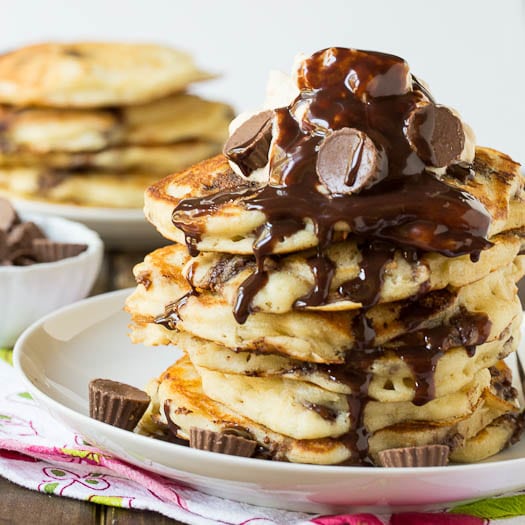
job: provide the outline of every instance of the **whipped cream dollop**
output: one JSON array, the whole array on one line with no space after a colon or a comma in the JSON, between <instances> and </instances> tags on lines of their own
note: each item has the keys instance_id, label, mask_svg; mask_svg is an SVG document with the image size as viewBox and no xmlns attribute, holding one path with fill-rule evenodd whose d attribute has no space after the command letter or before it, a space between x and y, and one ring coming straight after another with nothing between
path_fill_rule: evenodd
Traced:
<instances>
[{"instance_id":1,"label":"whipped cream dollop","mask_svg":"<svg viewBox=\"0 0 525 525\"><path fill-rule=\"evenodd\" d=\"M369 188L384 178L413 174L425 170L440 178L452 166L469 167L475 158L475 137L473 131L461 118L456 110L436 103L425 83L411 74L408 64L401 58L386 54L339 48L329 48L311 56L299 55L295 60L291 77L279 71L272 71L269 77L263 109L255 113L242 113L230 124L230 138L223 149L235 173L254 181L276 185L286 184L282 177L283 151L277 139L287 125L277 116L282 108L297 122L299 130L323 141L316 143L316 169L318 176L317 190L326 194L353 194ZM389 162L399 149L404 150L406 159ZM312 67L313 56L317 61L317 72ZM333 88L344 84L345 90ZM330 115L327 121L323 111Z\"/></svg>"}]
</instances>

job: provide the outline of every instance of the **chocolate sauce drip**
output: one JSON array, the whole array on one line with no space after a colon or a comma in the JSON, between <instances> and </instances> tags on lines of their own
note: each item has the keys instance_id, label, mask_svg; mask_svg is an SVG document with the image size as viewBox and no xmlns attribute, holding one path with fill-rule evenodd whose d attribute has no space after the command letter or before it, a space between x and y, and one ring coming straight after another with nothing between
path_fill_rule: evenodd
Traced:
<instances>
[{"instance_id":1,"label":"chocolate sauce drip","mask_svg":"<svg viewBox=\"0 0 525 525\"><path fill-rule=\"evenodd\" d=\"M367 309L374 305L379 301L383 280L384 271L386 264L392 260L395 249L392 245L387 245L383 243L369 243L361 247L362 258L359 272L357 277L344 283L338 288L338 292L342 297L350 299L354 302L361 303L363 308Z\"/></svg>"},{"instance_id":2,"label":"chocolate sauce drip","mask_svg":"<svg viewBox=\"0 0 525 525\"><path fill-rule=\"evenodd\" d=\"M305 295L295 301L294 308L302 308L321 305L326 303L330 290L331 283L335 272L335 264L327 257L320 254L307 260L314 277L314 287Z\"/></svg>"},{"instance_id":3,"label":"chocolate sauce drip","mask_svg":"<svg viewBox=\"0 0 525 525\"><path fill-rule=\"evenodd\" d=\"M346 378L347 383L352 389L352 393L347 395L347 400L349 408L351 430L341 440L352 453L352 460L363 466L369 465L373 467L374 463L369 455L369 433L364 423L364 411L369 400L368 393L368 389L372 378L372 374L359 371L352 371Z\"/></svg>"},{"instance_id":4,"label":"chocolate sauce drip","mask_svg":"<svg viewBox=\"0 0 525 525\"><path fill-rule=\"evenodd\" d=\"M267 272L258 269L239 286L235 300L233 312L237 323L244 324L252 311L252 302L254 297L267 282L268 278Z\"/></svg>"},{"instance_id":5,"label":"chocolate sauce drip","mask_svg":"<svg viewBox=\"0 0 525 525\"><path fill-rule=\"evenodd\" d=\"M340 439L352 453L350 461L353 464L370 465L371 461L368 451L368 440L369 434L364 424L364 412L369 401L368 388L373 376L371 369L373 362L392 351L409 366L415 378L415 395L412 402L416 405L420 406L434 399L435 390L434 375L437 363L447 350L460 346L475 348L486 341L490 333L491 323L486 314L469 312L462 309L445 324L436 327L410 331L395 339L384 346L375 345L375 331L364 313L355 317L353 325L356 339L355 347L348 351L345 365L311 365L312 371L317 370L326 374L334 381L347 385L351 391L347 398L351 419L351 430Z\"/></svg>"},{"instance_id":6,"label":"chocolate sauce drip","mask_svg":"<svg viewBox=\"0 0 525 525\"><path fill-rule=\"evenodd\" d=\"M189 446L189 441L178 437L178 432L181 428L176 424L175 424L171 418L169 413L170 407L170 401L166 400L163 407L164 413L166 418L169 431L169 436L168 440L173 443L183 446Z\"/></svg>"},{"instance_id":7,"label":"chocolate sauce drip","mask_svg":"<svg viewBox=\"0 0 525 525\"><path fill-rule=\"evenodd\" d=\"M354 347L356 351L360 351L362 352L373 347L376 336L376 332L370 319L366 315L366 310L362 310L353 320L352 327L355 342Z\"/></svg>"},{"instance_id":8,"label":"chocolate sauce drip","mask_svg":"<svg viewBox=\"0 0 525 525\"><path fill-rule=\"evenodd\" d=\"M446 170L447 175L449 175L459 180L460 182L465 183L474 178L475 173L472 166L462 166L458 164L453 164L448 166Z\"/></svg>"},{"instance_id":9,"label":"chocolate sauce drip","mask_svg":"<svg viewBox=\"0 0 525 525\"><path fill-rule=\"evenodd\" d=\"M429 319L436 313L451 305L455 299L456 293L446 289L429 293L425 293L418 297L406 301L406 305L402 307L399 316L405 326L407 331L411 332L417 329L424 321ZM428 285L426 281L422 285L426 291Z\"/></svg>"},{"instance_id":10,"label":"chocolate sauce drip","mask_svg":"<svg viewBox=\"0 0 525 525\"><path fill-rule=\"evenodd\" d=\"M366 316L364 309L360 314L354 317L352 328L355 335L355 345L349 352L346 363L342 365L327 365L308 363L310 371L322 371L333 381L347 385L352 393L346 395L347 399L350 421L350 430L338 439L347 447L351 454L348 464L373 465L373 461L369 455L368 445L369 433L364 424L364 411L369 400L368 389L373 376L370 370L374 360L381 354L380 349L373 347L376 334L371 322Z\"/></svg>"},{"instance_id":11,"label":"chocolate sauce drip","mask_svg":"<svg viewBox=\"0 0 525 525\"><path fill-rule=\"evenodd\" d=\"M176 301L167 305L165 308L164 314L159 316L154 320L155 324L159 324L170 330L176 330L177 324L181 319L179 313L179 309L185 305L191 295L195 295L195 291L192 290L184 295Z\"/></svg>"},{"instance_id":12,"label":"chocolate sauce drip","mask_svg":"<svg viewBox=\"0 0 525 525\"><path fill-rule=\"evenodd\" d=\"M249 314L253 311L252 307L253 299L256 295L268 281L268 274L264 267L264 263L267 256L272 253L275 244L302 227L294 218L283 217L272 222L266 223L260 230L257 239L253 245L253 250L256 261L256 271L251 275L239 286L234 304L233 313L236 320L239 324L245 323Z\"/></svg>"},{"instance_id":13,"label":"chocolate sauce drip","mask_svg":"<svg viewBox=\"0 0 525 525\"><path fill-rule=\"evenodd\" d=\"M330 421L335 421L337 418L337 412L333 409L327 406L315 403L309 402L304 402L303 405L306 408L315 412L323 419Z\"/></svg>"},{"instance_id":14,"label":"chocolate sauce drip","mask_svg":"<svg viewBox=\"0 0 525 525\"><path fill-rule=\"evenodd\" d=\"M409 332L395 339L392 343L395 352L412 370L415 380L415 395L412 402L416 405L421 406L434 399L435 390L434 375L437 362L447 350L460 346L466 347L469 357L473 357L476 347L487 340L492 324L485 313L474 313L463 310L449 319L448 324L441 324L435 327L413 332Z\"/></svg>"},{"instance_id":15,"label":"chocolate sauce drip","mask_svg":"<svg viewBox=\"0 0 525 525\"><path fill-rule=\"evenodd\" d=\"M430 102L435 103L435 101L433 97L427 88L421 83L417 77L412 74L413 89L421 91L422 93Z\"/></svg>"}]
</instances>

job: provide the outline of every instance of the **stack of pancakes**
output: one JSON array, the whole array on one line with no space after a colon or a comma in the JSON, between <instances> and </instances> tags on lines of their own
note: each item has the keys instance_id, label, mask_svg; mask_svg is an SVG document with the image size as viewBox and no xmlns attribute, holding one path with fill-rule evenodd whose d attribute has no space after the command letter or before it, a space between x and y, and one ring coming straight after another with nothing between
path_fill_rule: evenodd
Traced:
<instances>
[{"instance_id":1,"label":"stack of pancakes","mask_svg":"<svg viewBox=\"0 0 525 525\"><path fill-rule=\"evenodd\" d=\"M175 242L148 255L133 271L139 285L127 301L132 341L152 345L174 344L184 355L147 387L153 401L141 425L151 433L169 432L197 447L197 434L235 435L255 442L255 456L294 462L325 464L386 465L393 453L418 451L427 462L437 448L453 461L472 462L493 455L520 437L521 417L511 373L503 359L517 349L522 312L515 283L525 271L522 249L525 218L523 183L518 164L497 151L468 144L470 131L453 110L435 104L426 87L411 75L402 58L333 47L301 60L296 70L296 94L287 85L282 90L293 95L288 105L252 116L233 131L223 154L159 181L146 191L145 214L165 238ZM368 120L363 121L359 104L367 105Z\"/></svg>"},{"instance_id":2,"label":"stack of pancakes","mask_svg":"<svg viewBox=\"0 0 525 525\"><path fill-rule=\"evenodd\" d=\"M0 56L0 192L10 197L92 206L137 208L143 205L143 190L160 177L220 152L232 114L228 105L203 99L185 92L190 83L211 77L198 69L188 54L156 45L101 43L85 43L67 44L49 43L26 47Z\"/></svg>"}]
</instances>

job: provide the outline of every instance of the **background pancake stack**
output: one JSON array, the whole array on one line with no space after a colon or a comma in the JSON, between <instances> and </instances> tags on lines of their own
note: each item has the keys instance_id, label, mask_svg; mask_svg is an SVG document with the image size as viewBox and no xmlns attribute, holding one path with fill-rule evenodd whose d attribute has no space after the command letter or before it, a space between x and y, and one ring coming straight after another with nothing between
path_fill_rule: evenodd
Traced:
<instances>
[{"instance_id":1,"label":"background pancake stack","mask_svg":"<svg viewBox=\"0 0 525 525\"><path fill-rule=\"evenodd\" d=\"M186 53L155 45L105 43L86 43L66 44L50 43L26 47L0 56L0 192L7 196L89 206L128 208L142 208L144 189L159 177L183 168L220 151L232 113L227 105L202 99L184 92L192 82L204 80L211 77L198 69Z\"/></svg>"},{"instance_id":2,"label":"background pancake stack","mask_svg":"<svg viewBox=\"0 0 525 525\"><path fill-rule=\"evenodd\" d=\"M449 460L471 462L491 456L520 437L521 417L510 371L502 359L517 349L522 312L515 283L523 274L522 238L525 219L523 184L518 165L500 152L473 146L471 132L453 110L437 105L401 58L333 47L299 61L294 84L280 86L288 102L235 124L224 154L157 182L146 193L146 215L163 235L176 243L151 253L134 271L138 285L125 306L132 316L132 340L148 344L177 344L185 355L148 386L153 402L141 425L152 433L167 431L195 446L217 451L305 463L397 466L443 464ZM349 71L356 77L349 88Z\"/></svg>"}]
</instances>

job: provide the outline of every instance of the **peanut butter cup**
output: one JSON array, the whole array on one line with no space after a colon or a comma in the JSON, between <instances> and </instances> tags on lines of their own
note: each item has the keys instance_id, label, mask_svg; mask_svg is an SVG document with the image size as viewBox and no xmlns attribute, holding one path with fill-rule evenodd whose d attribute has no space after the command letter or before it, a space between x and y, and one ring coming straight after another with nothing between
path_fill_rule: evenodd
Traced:
<instances>
[{"instance_id":1,"label":"peanut butter cup","mask_svg":"<svg viewBox=\"0 0 525 525\"><path fill-rule=\"evenodd\" d=\"M403 467L418 467L443 466L448 463L449 447L445 445L429 445L391 449L384 450L378 453L382 467L392 467L396 468Z\"/></svg>"},{"instance_id":2,"label":"peanut butter cup","mask_svg":"<svg viewBox=\"0 0 525 525\"><path fill-rule=\"evenodd\" d=\"M133 430L145 412L150 402L150 398L145 392L130 385L107 379L98 378L93 380L89 384L89 411L90 417L117 427L127 430Z\"/></svg>"},{"instance_id":3,"label":"peanut butter cup","mask_svg":"<svg viewBox=\"0 0 525 525\"><path fill-rule=\"evenodd\" d=\"M255 450L257 441L243 437L235 433L226 431L220 432L215 432L210 430L194 427L190 427L190 447L234 456L251 457Z\"/></svg>"},{"instance_id":4,"label":"peanut butter cup","mask_svg":"<svg viewBox=\"0 0 525 525\"><path fill-rule=\"evenodd\" d=\"M240 125L234 132L227 141L223 149L225 155L237 164L242 173L247 177L253 171L264 166L268 161L268 154L271 138L271 131L273 112L269 110L256 114Z\"/></svg>"},{"instance_id":5,"label":"peanut butter cup","mask_svg":"<svg viewBox=\"0 0 525 525\"><path fill-rule=\"evenodd\" d=\"M48 239L40 227L32 221L22 222L10 202L4 199L0 199L0 264L5 266L9 265L22 266L45 262L53 262L78 255L89 248L85 244L67 243L56 242Z\"/></svg>"}]
</instances>

